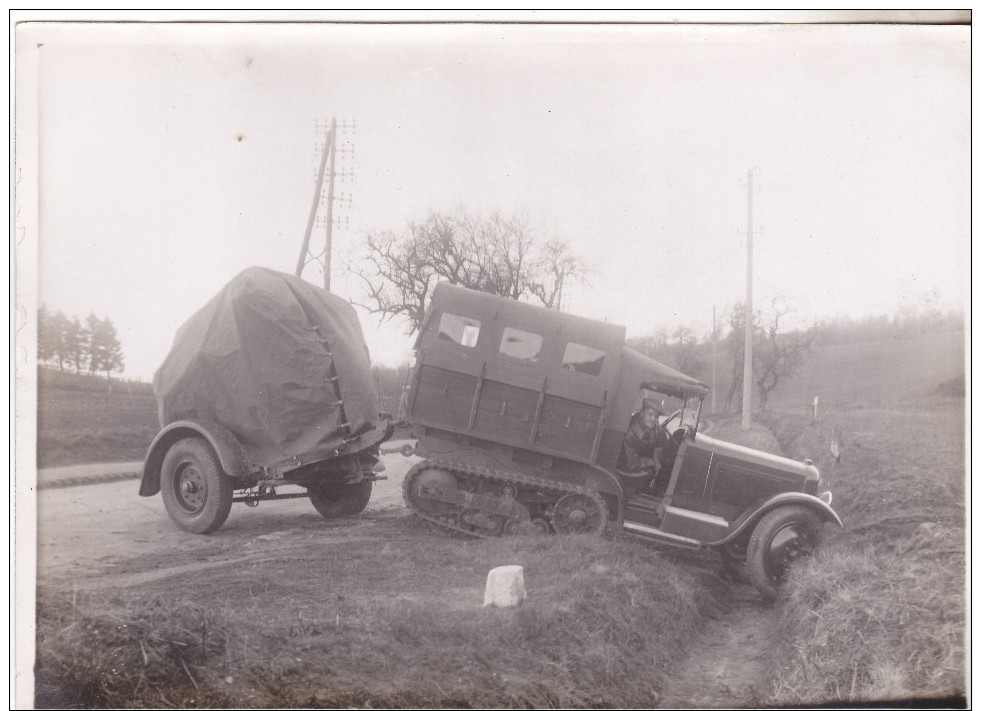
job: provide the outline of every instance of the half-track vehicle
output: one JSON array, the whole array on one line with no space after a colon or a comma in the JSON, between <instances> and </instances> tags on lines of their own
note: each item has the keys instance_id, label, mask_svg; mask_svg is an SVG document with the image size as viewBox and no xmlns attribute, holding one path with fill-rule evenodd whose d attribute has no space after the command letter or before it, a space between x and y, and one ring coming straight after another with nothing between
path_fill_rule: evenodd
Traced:
<instances>
[{"instance_id":1,"label":"half-track vehicle","mask_svg":"<svg viewBox=\"0 0 981 711\"><path fill-rule=\"evenodd\" d=\"M438 527L475 536L492 536L510 532L601 533L609 528L660 542L717 549L729 560L744 563L749 577L764 596L774 597L792 560L815 549L826 521L841 526L817 468L810 460L797 461L717 440L699 431L701 407L708 388L697 380L649 358L625 345L625 328L443 283L437 285L416 342L416 357L407 398L406 417L418 441L415 452L425 459L410 470L403 483L403 497L413 513ZM662 406L661 424L670 434L659 487L637 486L637 474L617 468L632 415L651 398Z\"/></svg>"},{"instance_id":2,"label":"half-track vehicle","mask_svg":"<svg viewBox=\"0 0 981 711\"><path fill-rule=\"evenodd\" d=\"M324 518L359 514L368 504L379 467L379 445L392 434L393 424L379 414L377 392L361 327L353 308L345 300L293 276L254 266L238 275L179 329L170 352L156 373L153 384L162 429L150 445L143 467L140 496L153 496L160 491L169 516L179 528L194 533L210 533L224 524L233 501L255 506L263 500L307 497Z\"/></svg>"}]
</instances>

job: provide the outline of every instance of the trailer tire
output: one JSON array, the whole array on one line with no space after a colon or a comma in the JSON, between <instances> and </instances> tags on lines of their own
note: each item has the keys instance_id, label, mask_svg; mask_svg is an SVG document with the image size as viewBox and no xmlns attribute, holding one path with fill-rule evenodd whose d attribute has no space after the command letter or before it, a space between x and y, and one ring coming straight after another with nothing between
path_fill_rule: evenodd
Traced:
<instances>
[{"instance_id":1,"label":"trailer tire","mask_svg":"<svg viewBox=\"0 0 981 711\"><path fill-rule=\"evenodd\" d=\"M178 440L169 447L161 465L161 491L165 507L172 521L181 529L194 534L208 534L219 528L227 519L232 502L233 488L232 479L225 474L214 451L205 440L198 437L187 437Z\"/></svg>"},{"instance_id":2,"label":"trailer tire","mask_svg":"<svg viewBox=\"0 0 981 711\"><path fill-rule=\"evenodd\" d=\"M313 485L308 487L308 491L311 502L321 516L326 519L330 519L359 514L366 508L372 494L373 480L367 479L354 484L340 484L336 483Z\"/></svg>"}]
</instances>

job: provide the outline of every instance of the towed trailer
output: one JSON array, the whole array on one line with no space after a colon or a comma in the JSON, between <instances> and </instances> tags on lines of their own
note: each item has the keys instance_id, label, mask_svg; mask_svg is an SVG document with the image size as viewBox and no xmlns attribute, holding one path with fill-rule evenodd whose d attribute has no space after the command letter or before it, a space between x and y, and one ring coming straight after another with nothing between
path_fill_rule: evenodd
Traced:
<instances>
[{"instance_id":1,"label":"towed trailer","mask_svg":"<svg viewBox=\"0 0 981 711\"><path fill-rule=\"evenodd\" d=\"M191 533L211 533L224 523L234 502L256 507L261 501L308 497L320 515L329 518L359 514L369 503L373 482L386 477L378 474L380 445L392 435L393 423L378 413L378 396L363 335L355 311L345 300L293 276L254 266L238 275L179 329L170 352L153 379L161 429L146 454L139 495L161 494L168 514L176 526Z\"/></svg>"}]
</instances>

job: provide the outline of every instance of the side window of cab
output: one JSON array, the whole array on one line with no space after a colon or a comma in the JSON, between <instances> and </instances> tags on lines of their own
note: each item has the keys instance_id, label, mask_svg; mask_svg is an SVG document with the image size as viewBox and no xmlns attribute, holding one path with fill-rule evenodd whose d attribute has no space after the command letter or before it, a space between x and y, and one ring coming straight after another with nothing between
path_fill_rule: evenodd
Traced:
<instances>
[{"instance_id":1,"label":"side window of cab","mask_svg":"<svg viewBox=\"0 0 981 711\"><path fill-rule=\"evenodd\" d=\"M532 364L539 362L543 341L543 337L539 334L511 327L504 327L498 353L521 362Z\"/></svg>"},{"instance_id":2,"label":"side window of cab","mask_svg":"<svg viewBox=\"0 0 981 711\"><path fill-rule=\"evenodd\" d=\"M578 373L595 376L599 376L605 357L605 351L591 346L571 341L566 346L563 357L562 368Z\"/></svg>"},{"instance_id":3,"label":"side window of cab","mask_svg":"<svg viewBox=\"0 0 981 711\"><path fill-rule=\"evenodd\" d=\"M440 318L438 330L438 338L448 340L467 348L475 348L481 328L481 322L474 318L456 315L445 311Z\"/></svg>"}]
</instances>

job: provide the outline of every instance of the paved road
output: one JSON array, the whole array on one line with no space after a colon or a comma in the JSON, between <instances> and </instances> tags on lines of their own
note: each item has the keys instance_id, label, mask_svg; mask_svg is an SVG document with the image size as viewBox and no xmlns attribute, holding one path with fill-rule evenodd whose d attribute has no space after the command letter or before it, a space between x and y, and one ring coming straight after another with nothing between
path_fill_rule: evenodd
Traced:
<instances>
[{"instance_id":1,"label":"paved road","mask_svg":"<svg viewBox=\"0 0 981 711\"><path fill-rule=\"evenodd\" d=\"M94 578L112 562L140 556L151 550L185 550L190 553L210 551L218 544L243 544L260 537L286 535L301 528L315 528L324 522L307 498L261 502L256 509L234 503L227 522L215 533L205 536L184 533L174 526L167 515L160 495L142 497L138 496L139 480L135 477L121 481L111 481L89 485L41 487L37 497L38 511L37 559L39 582L48 576ZM404 511L401 488L405 473L419 458L390 453L382 456L388 479L376 483L366 511L367 515L383 515ZM120 474L139 472L130 463L73 468L46 474L49 481L63 481L88 475L87 482L113 471ZM282 487L282 491L302 491L297 487Z\"/></svg>"},{"instance_id":2,"label":"paved road","mask_svg":"<svg viewBox=\"0 0 981 711\"><path fill-rule=\"evenodd\" d=\"M119 462L88 464L43 468L38 471L38 488L41 489L93 484L137 478L141 477L143 461ZM398 452L403 446L414 444L414 440L403 439L386 441L381 449L383 453L390 454Z\"/></svg>"}]
</instances>

